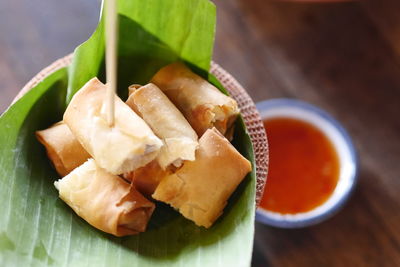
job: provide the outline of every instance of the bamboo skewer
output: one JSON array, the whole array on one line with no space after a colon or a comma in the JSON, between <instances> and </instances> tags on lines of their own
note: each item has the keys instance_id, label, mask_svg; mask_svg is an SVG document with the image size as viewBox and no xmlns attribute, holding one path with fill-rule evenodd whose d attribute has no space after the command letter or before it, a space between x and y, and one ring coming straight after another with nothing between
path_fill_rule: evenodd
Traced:
<instances>
[{"instance_id":1,"label":"bamboo skewer","mask_svg":"<svg viewBox=\"0 0 400 267\"><path fill-rule=\"evenodd\" d=\"M115 95L117 84L117 41L118 37L117 35L118 31L117 16L117 0L107 0L106 3L106 62L107 92L105 102L106 107L107 121L110 127L114 125L115 117Z\"/></svg>"}]
</instances>

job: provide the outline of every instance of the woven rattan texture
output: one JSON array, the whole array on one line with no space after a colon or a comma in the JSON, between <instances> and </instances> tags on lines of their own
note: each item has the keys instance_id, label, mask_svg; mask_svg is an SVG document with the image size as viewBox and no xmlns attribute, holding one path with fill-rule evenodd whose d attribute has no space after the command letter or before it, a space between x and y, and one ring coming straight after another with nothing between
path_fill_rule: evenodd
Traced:
<instances>
[{"instance_id":1,"label":"woven rattan texture","mask_svg":"<svg viewBox=\"0 0 400 267\"><path fill-rule=\"evenodd\" d=\"M266 133L258 111L254 103L243 87L227 72L217 64L213 62L211 68L211 72L224 86L238 103L248 132L251 138L256 162L256 176L257 180L256 203L258 204L262 197L267 177L268 167L268 146Z\"/></svg>"},{"instance_id":2,"label":"woven rattan texture","mask_svg":"<svg viewBox=\"0 0 400 267\"><path fill-rule=\"evenodd\" d=\"M227 72L217 64L213 62L211 68L211 73L218 78L218 79L229 92L233 98L237 101L239 106L247 128L247 130L251 138L256 161L256 173L257 183L256 204L258 204L262 197L264 187L266 182L268 167L268 147L266 134L259 114L254 103L242 86ZM26 92L34 87L46 77L50 74L59 69L68 66L72 61L73 54L67 56L56 61L48 67L44 69L28 82L19 93L15 99L14 102L22 96Z\"/></svg>"}]
</instances>

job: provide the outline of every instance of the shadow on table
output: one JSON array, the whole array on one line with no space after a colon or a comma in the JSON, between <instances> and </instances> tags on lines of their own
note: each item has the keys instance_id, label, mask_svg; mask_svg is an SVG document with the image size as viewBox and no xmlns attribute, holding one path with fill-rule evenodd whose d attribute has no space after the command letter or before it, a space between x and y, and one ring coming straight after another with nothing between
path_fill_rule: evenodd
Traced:
<instances>
[{"instance_id":1,"label":"shadow on table","mask_svg":"<svg viewBox=\"0 0 400 267\"><path fill-rule=\"evenodd\" d=\"M399 245L396 239L396 226L400 221L399 213L394 211L400 210L400 205L383 190L377 181L379 180L378 175L365 168L361 172L358 186L350 200L343 210L327 221L315 226L301 229L278 229L256 223L255 247L253 257L253 266L288 266L296 262L298 266L329 266L340 263L350 266L362 263L368 266L376 266L385 261L394 263L393 254L398 251Z\"/></svg>"}]
</instances>

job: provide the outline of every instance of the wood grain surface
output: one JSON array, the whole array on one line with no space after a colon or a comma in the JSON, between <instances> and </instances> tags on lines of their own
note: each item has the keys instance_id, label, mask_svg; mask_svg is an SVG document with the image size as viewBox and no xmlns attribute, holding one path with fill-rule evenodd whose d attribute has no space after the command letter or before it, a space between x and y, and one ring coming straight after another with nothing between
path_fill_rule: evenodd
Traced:
<instances>
[{"instance_id":1,"label":"wood grain surface","mask_svg":"<svg viewBox=\"0 0 400 267\"><path fill-rule=\"evenodd\" d=\"M218 10L218 23L214 59L238 79L256 101L280 97L289 97L304 100L326 109L348 129L356 145L360 160L359 184L354 194L344 209L328 221L306 229L292 230L275 229L257 223L253 261L253 266L400 266L400 147L400 15L400 2L396 0L373 0L335 4L307 4L259 0L215 0ZM44 0L38 1L14 0L0 2L0 112L4 110L23 85L36 73L53 61L73 51L74 47L86 39L94 29L98 18L99 0Z\"/></svg>"}]
</instances>

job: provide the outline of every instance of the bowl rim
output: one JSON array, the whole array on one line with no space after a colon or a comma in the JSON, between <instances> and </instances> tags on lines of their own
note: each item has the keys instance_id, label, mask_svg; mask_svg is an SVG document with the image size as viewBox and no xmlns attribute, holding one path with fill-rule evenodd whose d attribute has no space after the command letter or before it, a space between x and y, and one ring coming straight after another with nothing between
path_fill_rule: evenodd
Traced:
<instances>
[{"instance_id":1,"label":"bowl rim","mask_svg":"<svg viewBox=\"0 0 400 267\"><path fill-rule=\"evenodd\" d=\"M271 216L263 209L259 207L256 212L256 220L262 223L279 228L301 228L311 226L319 223L328 219L340 211L348 200L354 190L358 181L359 163L359 158L353 142L349 134L342 124L326 111L316 106L301 100L289 98L279 98L275 99L265 100L255 104L260 113L261 119L264 120L265 116L263 112L277 108L286 107L296 109L301 109L317 116L331 125L336 129L342 138L350 154L350 160L354 168L351 174L345 178L351 181L349 185L341 195L339 200L332 206L324 211L323 213L308 217L303 219ZM301 119L313 124L321 130L321 126L316 125L307 118L303 118Z\"/></svg>"}]
</instances>

